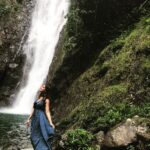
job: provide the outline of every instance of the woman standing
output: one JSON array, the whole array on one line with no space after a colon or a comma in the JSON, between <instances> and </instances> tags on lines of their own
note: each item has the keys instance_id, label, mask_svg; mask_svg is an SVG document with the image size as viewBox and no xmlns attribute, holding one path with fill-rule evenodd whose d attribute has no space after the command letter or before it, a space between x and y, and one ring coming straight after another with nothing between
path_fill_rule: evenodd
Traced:
<instances>
[{"instance_id":1,"label":"woman standing","mask_svg":"<svg viewBox=\"0 0 150 150\"><path fill-rule=\"evenodd\" d=\"M30 120L31 122L31 142L33 146L34 150L52 150L51 146L48 142L48 140L50 137L50 133L54 134L55 133L54 130L55 127L52 121L50 110L50 101L48 97L47 98L46 88L44 84L40 87L39 91L40 93L37 100L35 101L33 105L33 109L26 123L27 127L29 126Z\"/></svg>"}]
</instances>

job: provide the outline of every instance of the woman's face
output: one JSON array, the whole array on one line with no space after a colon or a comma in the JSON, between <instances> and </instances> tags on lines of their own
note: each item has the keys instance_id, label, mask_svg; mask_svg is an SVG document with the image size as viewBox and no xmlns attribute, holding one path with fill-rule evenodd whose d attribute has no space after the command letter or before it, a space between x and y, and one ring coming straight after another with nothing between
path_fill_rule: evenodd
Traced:
<instances>
[{"instance_id":1,"label":"woman's face","mask_svg":"<svg viewBox=\"0 0 150 150\"><path fill-rule=\"evenodd\" d=\"M40 92L45 91L45 85L44 84L42 85L41 86L39 90Z\"/></svg>"}]
</instances>

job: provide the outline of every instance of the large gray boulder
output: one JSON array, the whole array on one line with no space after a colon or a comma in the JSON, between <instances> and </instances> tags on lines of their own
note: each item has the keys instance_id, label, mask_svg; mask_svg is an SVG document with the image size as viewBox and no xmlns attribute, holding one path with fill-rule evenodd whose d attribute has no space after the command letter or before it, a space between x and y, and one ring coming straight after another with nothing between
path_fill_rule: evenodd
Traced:
<instances>
[{"instance_id":1,"label":"large gray boulder","mask_svg":"<svg viewBox=\"0 0 150 150\"><path fill-rule=\"evenodd\" d=\"M127 146L132 143L137 142L135 141L142 140L143 142L148 141L150 141L150 120L145 118L140 118L139 116L135 116L131 119L129 118L125 121L117 125L108 131L105 136L103 142L101 142L104 146L109 147L122 147Z\"/></svg>"}]
</instances>

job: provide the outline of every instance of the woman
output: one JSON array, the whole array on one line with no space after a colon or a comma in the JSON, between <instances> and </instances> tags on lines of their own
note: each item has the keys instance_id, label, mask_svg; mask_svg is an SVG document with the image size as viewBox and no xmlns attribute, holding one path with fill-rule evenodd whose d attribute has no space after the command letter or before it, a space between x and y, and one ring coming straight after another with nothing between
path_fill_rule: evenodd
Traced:
<instances>
[{"instance_id":1,"label":"woman","mask_svg":"<svg viewBox=\"0 0 150 150\"><path fill-rule=\"evenodd\" d=\"M50 138L49 135L48 131L53 130L52 132L54 133L54 129L55 127L52 121L50 110L50 101L48 97L47 98L46 88L44 84L40 87L39 91L40 93L37 100L35 101L33 105L33 109L26 123L27 127L29 126L30 120L31 122L31 142L35 150L50 150L52 149L50 143L49 145L48 139ZM47 129L49 128L50 130Z\"/></svg>"}]
</instances>

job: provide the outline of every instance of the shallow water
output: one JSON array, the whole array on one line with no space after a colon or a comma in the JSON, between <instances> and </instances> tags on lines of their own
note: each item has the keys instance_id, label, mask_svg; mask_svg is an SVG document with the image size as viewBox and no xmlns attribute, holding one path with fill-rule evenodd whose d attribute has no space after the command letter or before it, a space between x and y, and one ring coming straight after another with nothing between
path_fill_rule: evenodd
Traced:
<instances>
[{"instance_id":1,"label":"shallow water","mask_svg":"<svg viewBox=\"0 0 150 150\"><path fill-rule=\"evenodd\" d=\"M20 123L24 123L26 121L27 117L27 115L18 115L14 114L16 115L12 114L6 114L0 113L0 139L5 135L8 133L5 131L10 131L11 129L11 127L16 126Z\"/></svg>"},{"instance_id":2,"label":"shallow water","mask_svg":"<svg viewBox=\"0 0 150 150\"><path fill-rule=\"evenodd\" d=\"M31 147L30 141L28 135L28 131L24 124L27 119L28 116L26 115L7 114L0 113L0 150L15 149L21 149L29 147Z\"/></svg>"}]
</instances>

